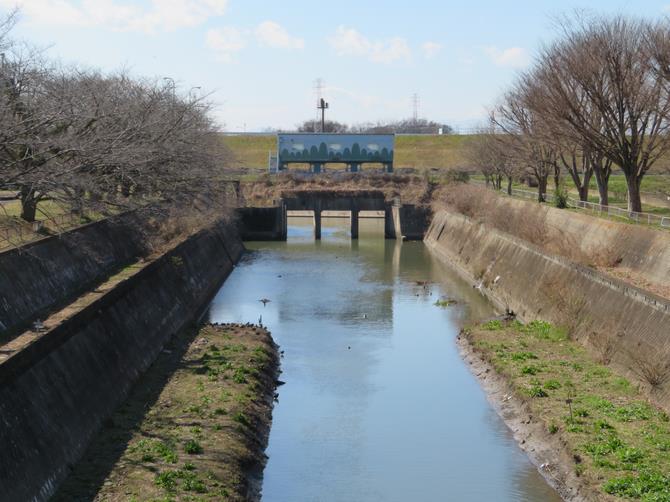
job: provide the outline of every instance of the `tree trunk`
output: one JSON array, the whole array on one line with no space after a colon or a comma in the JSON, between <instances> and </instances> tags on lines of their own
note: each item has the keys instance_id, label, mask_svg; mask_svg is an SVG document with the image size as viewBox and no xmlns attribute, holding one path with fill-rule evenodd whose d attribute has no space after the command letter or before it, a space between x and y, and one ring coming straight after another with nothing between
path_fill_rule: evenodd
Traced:
<instances>
[{"instance_id":1,"label":"tree trunk","mask_svg":"<svg viewBox=\"0 0 670 502\"><path fill-rule=\"evenodd\" d=\"M34 222L35 220L38 200L35 196L35 192L31 188L27 187L22 187L20 192L21 208L21 218L28 222Z\"/></svg>"},{"instance_id":2,"label":"tree trunk","mask_svg":"<svg viewBox=\"0 0 670 502\"><path fill-rule=\"evenodd\" d=\"M599 202L601 206L609 206L609 181L612 170L612 161L608 160L602 155L596 155L591 158L593 172L595 176L599 194Z\"/></svg>"},{"instance_id":3,"label":"tree trunk","mask_svg":"<svg viewBox=\"0 0 670 502\"><path fill-rule=\"evenodd\" d=\"M587 202L588 200L589 185L583 185L578 187L579 197L581 202L582 201Z\"/></svg>"},{"instance_id":4,"label":"tree trunk","mask_svg":"<svg viewBox=\"0 0 670 502\"><path fill-rule=\"evenodd\" d=\"M642 212L642 209L640 193L640 184L642 178L637 176L634 174L630 176L626 176L627 185L628 201L628 211L633 212Z\"/></svg>"},{"instance_id":5,"label":"tree trunk","mask_svg":"<svg viewBox=\"0 0 670 502\"><path fill-rule=\"evenodd\" d=\"M547 201L546 200L547 186L548 176L546 175L544 176L539 176L538 179L538 201L542 203Z\"/></svg>"},{"instance_id":6,"label":"tree trunk","mask_svg":"<svg viewBox=\"0 0 670 502\"><path fill-rule=\"evenodd\" d=\"M594 167L594 173L596 178L596 182L599 194L599 201L600 205L604 206L608 206L609 199L608 194L609 187L608 186L610 169L604 169L600 167Z\"/></svg>"},{"instance_id":7,"label":"tree trunk","mask_svg":"<svg viewBox=\"0 0 670 502\"><path fill-rule=\"evenodd\" d=\"M554 188L556 192L558 192L560 188L561 180L560 171L560 167L556 164L554 167Z\"/></svg>"},{"instance_id":8,"label":"tree trunk","mask_svg":"<svg viewBox=\"0 0 670 502\"><path fill-rule=\"evenodd\" d=\"M512 177L508 177L507 190L507 194L511 196L512 194L512 184L513 182Z\"/></svg>"}]
</instances>

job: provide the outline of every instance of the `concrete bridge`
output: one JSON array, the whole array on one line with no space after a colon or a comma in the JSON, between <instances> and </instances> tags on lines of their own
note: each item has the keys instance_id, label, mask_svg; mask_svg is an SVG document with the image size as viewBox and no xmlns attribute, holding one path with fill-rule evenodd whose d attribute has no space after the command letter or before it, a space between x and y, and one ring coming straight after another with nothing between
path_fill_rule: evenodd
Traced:
<instances>
[{"instance_id":1,"label":"concrete bridge","mask_svg":"<svg viewBox=\"0 0 670 502\"><path fill-rule=\"evenodd\" d=\"M383 211L385 222L385 238L412 240L422 240L429 222L429 212L427 208L410 205L403 205L386 200L383 192L375 190L293 190L283 192L278 206L266 208L256 208L250 207L238 209L240 232L244 240L287 240L287 212L292 211L313 211L315 240L321 239L321 228L322 212L327 211L350 212L351 238L357 240L359 233L359 220L361 211Z\"/></svg>"}]
</instances>

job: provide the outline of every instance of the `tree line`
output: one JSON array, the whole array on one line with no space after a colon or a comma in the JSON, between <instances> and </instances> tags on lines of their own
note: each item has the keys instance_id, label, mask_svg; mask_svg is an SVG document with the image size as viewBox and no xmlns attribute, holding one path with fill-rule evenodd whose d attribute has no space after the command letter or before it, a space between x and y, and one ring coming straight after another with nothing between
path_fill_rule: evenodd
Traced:
<instances>
[{"instance_id":1,"label":"tree line","mask_svg":"<svg viewBox=\"0 0 670 502\"><path fill-rule=\"evenodd\" d=\"M670 151L670 24L667 20L655 21L618 16L606 17L580 15L560 20L558 39L542 48L529 69L521 73L490 114L490 123L472 144L471 159L500 187L503 179L507 179L509 191L513 179L525 176L534 179L538 188L538 200L544 201L549 179L553 178L556 191L561 190L565 173L583 201L588 200L590 181L595 178L600 204L608 206L608 182L613 171L618 170L626 177L629 211L641 212L640 186L642 179Z\"/></svg>"},{"instance_id":2,"label":"tree line","mask_svg":"<svg viewBox=\"0 0 670 502\"><path fill-rule=\"evenodd\" d=\"M321 120L307 120L296 126L296 131L300 132L317 133L321 132L332 133L353 133L376 134L438 134L441 128L443 134L454 134L453 128L448 125L425 119L419 118L415 119L411 118L393 121L381 121L350 125L331 120L326 120L324 124L324 131L321 130Z\"/></svg>"},{"instance_id":3,"label":"tree line","mask_svg":"<svg viewBox=\"0 0 670 502\"><path fill-rule=\"evenodd\" d=\"M21 218L34 222L40 201L51 200L77 211L88 209L99 211L130 208L158 203L187 204L197 197L208 195L210 200L216 200L223 188L216 182L228 155L217 136L215 126L209 115L210 106L205 97L180 92L172 79L149 79L135 78L125 71L106 74L94 69L63 66L47 59L42 51L12 40L11 31L16 21L16 12L0 20L0 183L0 190L16 191L21 201Z\"/></svg>"}]
</instances>

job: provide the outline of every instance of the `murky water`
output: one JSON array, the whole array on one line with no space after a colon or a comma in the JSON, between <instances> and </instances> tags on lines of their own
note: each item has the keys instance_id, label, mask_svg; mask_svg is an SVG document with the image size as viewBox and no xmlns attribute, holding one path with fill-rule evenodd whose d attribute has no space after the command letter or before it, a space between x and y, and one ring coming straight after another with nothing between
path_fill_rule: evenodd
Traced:
<instances>
[{"instance_id":1,"label":"murky water","mask_svg":"<svg viewBox=\"0 0 670 502\"><path fill-rule=\"evenodd\" d=\"M461 326L468 318L482 318L492 313L487 303L435 259L421 243L399 243L383 240L383 220L361 220L359 241L348 239L348 219L323 219L323 241L314 243L310 219L290 219L288 243L247 243L251 252L228 279L211 306L211 319L218 322L263 320L284 352L279 402L275 407L263 487L263 500L277 502L328 501L560 501L520 450L504 424L488 404L482 390L460 358L454 340ZM458 300L459 304L445 309L433 305L443 294ZM265 307L259 301L262 297L272 300ZM426 288L416 281L431 281Z\"/></svg>"}]
</instances>

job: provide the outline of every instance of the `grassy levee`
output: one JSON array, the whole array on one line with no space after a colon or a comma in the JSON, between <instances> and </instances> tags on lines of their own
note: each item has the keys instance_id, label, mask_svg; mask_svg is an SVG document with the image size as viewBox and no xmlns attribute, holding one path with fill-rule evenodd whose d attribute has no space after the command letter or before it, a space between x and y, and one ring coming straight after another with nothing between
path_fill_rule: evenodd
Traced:
<instances>
[{"instance_id":1,"label":"grassy levee","mask_svg":"<svg viewBox=\"0 0 670 502\"><path fill-rule=\"evenodd\" d=\"M466 167L467 163L465 147L472 137L467 135L408 135L396 136L396 143L394 163L397 168L413 168L417 169L434 168L454 169ZM268 162L268 152L276 152L276 135L240 135L222 136L222 140L234 155L235 161L232 165L237 168L267 168Z\"/></svg>"},{"instance_id":2,"label":"grassy levee","mask_svg":"<svg viewBox=\"0 0 670 502\"><path fill-rule=\"evenodd\" d=\"M670 501L670 424L668 415L651 405L634 385L591 357L582 346L566 336L565 331L540 320L524 325L516 321L508 322L495 320L463 331L473 350L492 365L496 372L504 377L517 397L526 402L534 419L541 421L548 435L557 435L573 462L572 468L586 486L600 493L599 499L638 499L648 501Z\"/></svg>"},{"instance_id":3,"label":"grassy levee","mask_svg":"<svg viewBox=\"0 0 670 502\"><path fill-rule=\"evenodd\" d=\"M128 399L109 421L106 428L92 444L56 497L55 501L90 500L158 501L195 500L242 501L254 498L259 488L257 478L265 462L263 452L267 439L278 360L274 343L264 327L234 325L210 325L186 331L174 338L152 366L135 386Z\"/></svg>"}]
</instances>

